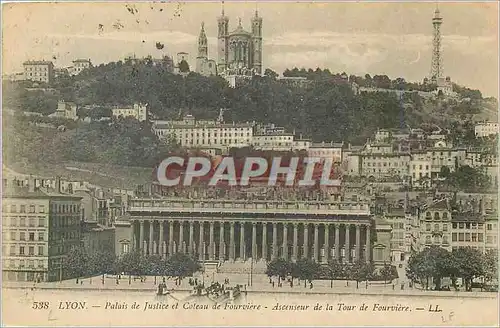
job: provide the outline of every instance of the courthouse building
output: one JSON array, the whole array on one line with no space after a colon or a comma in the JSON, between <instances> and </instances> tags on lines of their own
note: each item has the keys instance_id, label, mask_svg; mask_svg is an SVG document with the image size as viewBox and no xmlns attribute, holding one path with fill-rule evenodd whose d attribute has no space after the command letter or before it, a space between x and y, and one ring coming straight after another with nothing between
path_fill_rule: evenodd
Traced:
<instances>
[{"instance_id":1,"label":"courthouse building","mask_svg":"<svg viewBox=\"0 0 500 328\"><path fill-rule=\"evenodd\" d=\"M387 243L376 243L377 252L372 251L372 239L376 230L370 211L369 205L350 202L280 201L201 199L132 199L127 216L116 222L116 250L118 255L137 249L146 254L159 254L165 257L181 251L197 257L201 261L244 261L250 258L254 261L282 258L293 261L305 257L324 263L333 258L346 262L352 262L358 260L371 261L373 254L378 256L372 260L379 265L390 261L389 238L380 238ZM390 237L390 226L388 230L381 233Z\"/></svg>"}]
</instances>

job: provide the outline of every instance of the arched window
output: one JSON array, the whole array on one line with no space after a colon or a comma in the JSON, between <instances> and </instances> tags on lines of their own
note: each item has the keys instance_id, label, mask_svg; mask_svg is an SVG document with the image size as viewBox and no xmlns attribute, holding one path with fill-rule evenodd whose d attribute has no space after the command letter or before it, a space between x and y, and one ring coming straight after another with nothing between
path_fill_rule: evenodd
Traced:
<instances>
[{"instance_id":1,"label":"arched window","mask_svg":"<svg viewBox=\"0 0 500 328\"><path fill-rule=\"evenodd\" d=\"M435 220L439 220L440 219L439 212L435 212L434 214L434 218Z\"/></svg>"},{"instance_id":2,"label":"arched window","mask_svg":"<svg viewBox=\"0 0 500 328\"><path fill-rule=\"evenodd\" d=\"M434 227L434 231L439 231L439 224L435 224Z\"/></svg>"},{"instance_id":3,"label":"arched window","mask_svg":"<svg viewBox=\"0 0 500 328\"><path fill-rule=\"evenodd\" d=\"M448 212L444 212L443 215L443 219L447 219L448 217Z\"/></svg>"},{"instance_id":4,"label":"arched window","mask_svg":"<svg viewBox=\"0 0 500 328\"><path fill-rule=\"evenodd\" d=\"M432 217L432 215L430 211L427 211L426 214L426 218L427 218L431 219Z\"/></svg>"},{"instance_id":5,"label":"arched window","mask_svg":"<svg viewBox=\"0 0 500 328\"><path fill-rule=\"evenodd\" d=\"M431 237L430 236L426 236L425 240L426 242L426 244L430 244L431 242Z\"/></svg>"}]
</instances>

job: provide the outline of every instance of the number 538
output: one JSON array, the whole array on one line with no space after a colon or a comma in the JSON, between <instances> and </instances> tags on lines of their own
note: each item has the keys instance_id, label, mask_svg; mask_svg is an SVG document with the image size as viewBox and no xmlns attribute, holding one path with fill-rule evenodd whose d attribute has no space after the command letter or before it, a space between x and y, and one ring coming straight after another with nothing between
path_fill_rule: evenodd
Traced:
<instances>
[{"instance_id":1,"label":"number 538","mask_svg":"<svg viewBox=\"0 0 500 328\"><path fill-rule=\"evenodd\" d=\"M39 309L48 309L49 307L49 302L33 302L32 307L32 309L38 310Z\"/></svg>"}]
</instances>

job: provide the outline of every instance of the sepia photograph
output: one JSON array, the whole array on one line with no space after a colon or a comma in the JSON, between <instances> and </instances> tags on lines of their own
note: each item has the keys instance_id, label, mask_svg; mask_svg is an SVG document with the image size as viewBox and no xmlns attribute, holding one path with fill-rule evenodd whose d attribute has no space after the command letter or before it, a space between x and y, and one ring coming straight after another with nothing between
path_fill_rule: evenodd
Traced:
<instances>
[{"instance_id":1,"label":"sepia photograph","mask_svg":"<svg viewBox=\"0 0 500 328\"><path fill-rule=\"evenodd\" d=\"M1 89L2 151L2 326L145 326L499 326L498 270L499 266L498 182L499 2L251 1L60 2L2 2L2 85Z\"/></svg>"}]
</instances>

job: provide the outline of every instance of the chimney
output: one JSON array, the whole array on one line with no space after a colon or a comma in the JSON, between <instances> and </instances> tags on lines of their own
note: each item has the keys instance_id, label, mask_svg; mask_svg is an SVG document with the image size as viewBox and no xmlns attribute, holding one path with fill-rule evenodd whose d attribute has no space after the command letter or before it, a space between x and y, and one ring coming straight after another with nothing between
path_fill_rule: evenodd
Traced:
<instances>
[{"instance_id":1,"label":"chimney","mask_svg":"<svg viewBox=\"0 0 500 328\"><path fill-rule=\"evenodd\" d=\"M35 181L34 177L30 175L28 182L28 188L29 192L34 192L35 190Z\"/></svg>"},{"instance_id":2,"label":"chimney","mask_svg":"<svg viewBox=\"0 0 500 328\"><path fill-rule=\"evenodd\" d=\"M55 189L56 193L61 193L61 180L59 176L57 178L56 176L55 185Z\"/></svg>"}]
</instances>

